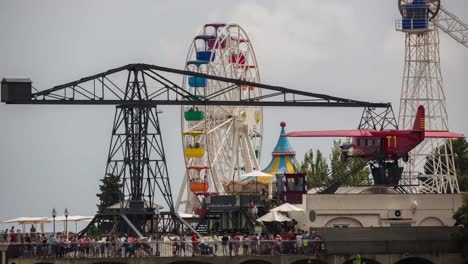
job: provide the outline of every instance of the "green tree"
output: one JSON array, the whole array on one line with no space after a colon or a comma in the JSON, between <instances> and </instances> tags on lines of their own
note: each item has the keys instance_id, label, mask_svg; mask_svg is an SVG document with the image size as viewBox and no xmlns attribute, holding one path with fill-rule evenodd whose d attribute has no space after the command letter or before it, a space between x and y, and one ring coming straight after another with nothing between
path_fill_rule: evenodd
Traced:
<instances>
[{"instance_id":1,"label":"green tree","mask_svg":"<svg viewBox=\"0 0 468 264\"><path fill-rule=\"evenodd\" d=\"M341 161L340 157L341 151L340 146L344 144L350 144L349 140L343 142L340 140L336 140L338 141L334 141L333 146L330 157L331 164L332 178L334 180L338 179L344 174L356 167L361 161L357 158L352 158L345 164ZM369 168L367 166L357 173L346 179L343 185L348 186L353 186L366 185L370 184L369 180L369 176L370 172Z\"/></svg>"},{"instance_id":2,"label":"green tree","mask_svg":"<svg viewBox=\"0 0 468 264\"><path fill-rule=\"evenodd\" d=\"M323 155L321 151L317 149L314 155L314 152L312 148L304 155L304 159L300 168L302 172L306 173L308 188L315 188L329 185L341 177L345 173L357 166L360 161L353 158L344 165L340 158L342 142L339 140L334 142L331 152L330 159L330 163L328 163L326 158ZM344 185L353 186L368 184L369 169L367 167L356 174L346 179ZM345 142L347 145L349 142Z\"/></svg>"},{"instance_id":3,"label":"green tree","mask_svg":"<svg viewBox=\"0 0 468 264\"><path fill-rule=\"evenodd\" d=\"M362 260L360 255L358 254L354 260L353 259L352 264L366 264L366 262Z\"/></svg>"},{"instance_id":4,"label":"green tree","mask_svg":"<svg viewBox=\"0 0 468 264\"><path fill-rule=\"evenodd\" d=\"M453 218L456 222L455 225L458 226L458 230L453 236L454 238L458 243L460 247L461 252L464 257L464 258L468 260L468 194L464 194L463 197L463 205L457 210L453 216Z\"/></svg>"},{"instance_id":5,"label":"green tree","mask_svg":"<svg viewBox=\"0 0 468 264\"><path fill-rule=\"evenodd\" d=\"M460 138L452 141L452 146L454 154L455 152L455 157L454 157L458 178L459 183L460 191L468 191L468 143L465 138Z\"/></svg>"},{"instance_id":6,"label":"green tree","mask_svg":"<svg viewBox=\"0 0 468 264\"><path fill-rule=\"evenodd\" d=\"M101 191L97 195L101 203L97 205L99 212L101 212L106 208L123 200L124 199L124 195L121 190L122 186L118 176L111 174L107 174L104 178L100 180L103 183L99 187Z\"/></svg>"},{"instance_id":7,"label":"green tree","mask_svg":"<svg viewBox=\"0 0 468 264\"><path fill-rule=\"evenodd\" d=\"M320 150L316 149L315 157L313 149L311 149L304 155L304 159L301 165L301 171L306 173L307 183L308 188L314 188L323 186L326 184L328 175L328 165L326 160Z\"/></svg>"}]
</instances>

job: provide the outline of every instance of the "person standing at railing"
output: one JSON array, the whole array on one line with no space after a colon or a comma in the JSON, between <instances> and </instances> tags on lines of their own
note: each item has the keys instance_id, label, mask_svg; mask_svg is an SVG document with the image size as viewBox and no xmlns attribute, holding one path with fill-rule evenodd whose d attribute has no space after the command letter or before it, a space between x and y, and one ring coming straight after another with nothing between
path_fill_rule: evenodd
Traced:
<instances>
[{"instance_id":1,"label":"person standing at railing","mask_svg":"<svg viewBox=\"0 0 468 264\"><path fill-rule=\"evenodd\" d=\"M225 232L221 240L223 255L223 256L227 256L228 252L229 237Z\"/></svg>"},{"instance_id":2,"label":"person standing at railing","mask_svg":"<svg viewBox=\"0 0 468 264\"><path fill-rule=\"evenodd\" d=\"M10 243L15 243L16 241L14 226L12 226L10 230Z\"/></svg>"},{"instance_id":3,"label":"person standing at railing","mask_svg":"<svg viewBox=\"0 0 468 264\"><path fill-rule=\"evenodd\" d=\"M300 232L296 235L296 254L302 254L304 253L303 248L303 240L302 242L303 238L302 231L298 231Z\"/></svg>"},{"instance_id":4,"label":"person standing at railing","mask_svg":"<svg viewBox=\"0 0 468 264\"><path fill-rule=\"evenodd\" d=\"M187 242L185 236L181 236L181 240L180 251L182 256L186 256L186 244Z\"/></svg>"},{"instance_id":5,"label":"person standing at railing","mask_svg":"<svg viewBox=\"0 0 468 264\"><path fill-rule=\"evenodd\" d=\"M259 241L258 234L255 233L250 239L250 254L253 255L257 255L259 251L258 252Z\"/></svg>"},{"instance_id":6,"label":"person standing at railing","mask_svg":"<svg viewBox=\"0 0 468 264\"><path fill-rule=\"evenodd\" d=\"M291 231L287 231L289 232L286 232L284 239L285 242L283 244L285 249L285 253L288 254L292 254L292 248L293 246L291 242L291 240L292 242L294 237L292 232ZM279 252L282 253L284 252Z\"/></svg>"},{"instance_id":7,"label":"person standing at railing","mask_svg":"<svg viewBox=\"0 0 468 264\"><path fill-rule=\"evenodd\" d=\"M235 242L234 238L235 236L236 235L232 234L229 239L229 256L233 256L234 246L234 242Z\"/></svg>"},{"instance_id":8,"label":"person standing at railing","mask_svg":"<svg viewBox=\"0 0 468 264\"><path fill-rule=\"evenodd\" d=\"M178 256L180 256L181 240L181 239L177 234L174 239L175 253L173 249L173 255Z\"/></svg>"},{"instance_id":9,"label":"person standing at railing","mask_svg":"<svg viewBox=\"0 0 468 264\"><path fill-rule=\"evenodd\" d=\"M36 235L36 229L34 225L32 223L31 225L30 231L30 235L33 239Z\"/></svg>"},{"instance_id":10,"label":"person standing at railing","mask_svg":"<svg viewBox=\"0 0 468 264\"><path fill-rule=\"evenodd\" d=\"M274 239L274 246L272 251L272 255L277 255L275 254L281 255L282 251L282 240L281 235L277 234L275 238Z\"/></svg>"},{"instance_id":11,"label":"person standing at railing","mask_svg":"<svg viewBox=\"0 0 468 264\"><path fill-rule=\"evenodd\" d=\"M243 250L242 254L244 255L248 255L249 249L249 243L250 243L248 234L245 234L242 239L242 248Z\"/></svg>"},{"instance_id":12,"label":"person standing at railing","mask_svg":"<svg viewBox=\"0 0 468 264\"><path fill-rule=\"evenodd\" d=\"M208 240L210 248L211 246L213 250L213 252L212 252L214 256L216 256L218 255L219 241L220 243L219 237L215 234L213 234L211 238Z\"/></svg>"},{"instance_id":13,"label":"person standing at railing","mask_svg":"<svg viewBox=\"0 0 468 264\"><path fill-rule=\"evenodd\" d=\"M240 249L240 245L241 241L240 236L237 232L236 235L235 235L233 240L234 244L234 251L236 256L240 255L239 254Z\"/></svg>"},{"instance_id":14,"label":"person standing at railing","mask_svg":"<svg viewBox=\"0 0 468 264\"><path fill-rule=\"evenodd\" d=\"M199 247L198 236L194 233L191 238L193 251L192 253L192 257L193 256L199 255Z\"/></svg>"}]
</instances>

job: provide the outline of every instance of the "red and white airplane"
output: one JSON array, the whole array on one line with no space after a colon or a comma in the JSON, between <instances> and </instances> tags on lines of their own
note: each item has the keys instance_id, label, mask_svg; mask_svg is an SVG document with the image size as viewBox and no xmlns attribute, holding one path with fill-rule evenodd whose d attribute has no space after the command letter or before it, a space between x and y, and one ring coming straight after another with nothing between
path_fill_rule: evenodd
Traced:
<instances>
[{"instance_id":1,"label":"red and white airplane","mask_svg":"<svg viewBox=\"0 0 468 264\"><path fill-rule=\"evenodd\" d=\"M340 130L318 131L313 131L291 132L281 135L287 137L352 137L352 143L339 146L342 150L341 159L344 163L348 157L358 157L369 160L374 159L378 156L380 161L391 160L396 161L401 158L406 162L408 161L408 153L426 138L463 138L464 135L447 131L425 130L425 110L423 106L419 106L417 112L415 121L412 129L404 130Z\"/></svg>"}]
</instances>

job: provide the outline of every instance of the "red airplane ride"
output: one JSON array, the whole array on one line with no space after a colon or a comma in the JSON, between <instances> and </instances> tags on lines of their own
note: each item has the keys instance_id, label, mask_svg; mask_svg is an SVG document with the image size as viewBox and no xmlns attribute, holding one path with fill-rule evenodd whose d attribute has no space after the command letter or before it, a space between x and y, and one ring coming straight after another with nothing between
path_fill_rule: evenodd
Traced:
<instances>
[{"instance_id":1,"label":"red airplane ride","mask_svg":"<svg viewBox=\"0 0 468 264\"><path fill-rule=\"evenodd\" d=\"M408 153L426 138L463 138L464 135L447 131L425 130L425 110L423 106L419 106L417 112L415 121L412 129L404 130L347 130L315 131L291 132L281 135L288 137L352 137L352 143L339 146L342 150L341 159L344 163L350 157L358 157L367 160L373 160L383 162L392 160L396 163L401 157L404 162L408 162ZM351 156L349 153L351 150Z\"/></svg>"}]
</instances>

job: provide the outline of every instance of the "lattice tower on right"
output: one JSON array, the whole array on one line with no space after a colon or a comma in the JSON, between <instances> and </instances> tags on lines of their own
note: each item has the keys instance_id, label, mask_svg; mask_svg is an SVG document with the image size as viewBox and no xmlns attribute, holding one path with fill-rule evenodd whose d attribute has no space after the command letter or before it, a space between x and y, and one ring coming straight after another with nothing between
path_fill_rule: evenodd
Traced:
<instances>
[{"instance_id":1,"label":"lattice tower on right","mask_svg":"<svg viewBox=\"0 0 468 264\"><path fill-rule=\"evenodd\" d=\"M449 130L446 98L440 64L439 47L439 29L448 34L463 45L467 46L468 32L468 27L459 19L440 6L440 1L428 0L398 0L399 7L402 19L396 21L396 29L405 33L405 59L400 102L399 117L399 129L411 129L413 124L418 106L423 105L426 110L426 117L425 121L426 129L435 130ZM459 191L451 139L426 139L410 153L410 158L404 167L403 181L414 183L419 182L419 187L408 189L409 192L435 193L455 193Z\"/></svg>"}]
</instances>

